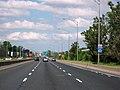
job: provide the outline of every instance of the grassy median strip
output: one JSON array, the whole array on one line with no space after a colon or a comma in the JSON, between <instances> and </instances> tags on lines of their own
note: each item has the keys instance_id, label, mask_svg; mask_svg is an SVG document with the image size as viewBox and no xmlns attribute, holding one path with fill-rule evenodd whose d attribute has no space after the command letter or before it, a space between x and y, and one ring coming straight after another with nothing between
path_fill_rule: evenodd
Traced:
<instances>
[{"instance_id":1,"label":"grassy median strip","mask_svg":"<svg viewBox=\"0 0 120 90\"><path fill-rule=\"evenodd\" d=\"M23 58L22 59L16 58L18 59L6 60L0 60L0 66L2 66L14 64L27 61L34 60L31 58L25 58L27 59Z\"/></svg>"}]
</instances>

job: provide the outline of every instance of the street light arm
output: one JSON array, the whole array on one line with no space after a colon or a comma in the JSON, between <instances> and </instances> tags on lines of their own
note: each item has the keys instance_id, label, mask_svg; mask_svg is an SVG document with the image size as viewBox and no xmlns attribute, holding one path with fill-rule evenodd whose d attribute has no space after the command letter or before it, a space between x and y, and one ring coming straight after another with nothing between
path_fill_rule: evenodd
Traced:
<instances>
[{"instance_id":1,"label":"street light arm","mask_svg":"<svg viewBox=\"0 0 120 90\"><path fill-rule=\"evenodd\" d=\"M100 0L93 0L99 5L100 5Z\"/></svg>"}]
</instances>

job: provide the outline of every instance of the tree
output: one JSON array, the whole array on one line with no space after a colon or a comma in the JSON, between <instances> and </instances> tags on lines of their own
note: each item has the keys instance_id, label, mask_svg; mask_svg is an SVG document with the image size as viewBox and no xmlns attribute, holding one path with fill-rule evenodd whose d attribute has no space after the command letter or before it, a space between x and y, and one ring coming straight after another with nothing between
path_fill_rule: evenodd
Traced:
<instances>
[{"instance_id":1,"label":"tree","mask_svg":"<svg viewBox=\"0 0 120 90\"><path fill-rule=\"evenodd\" d=\"M110 6L111 12L108 12L107 14L109 18L109 22L108 20L109 26L109 32L110 36L109 34L110 37L109 42L109 47L111 51L112 49L111 54L112 54L114 58L116 58L119 62L120 64L120 54L119 56L120 50L120 2L117 2L117 4L115 6L111 1L107 4Z\"/></svg>"},{"instance_id":2,"label":"tree","mask_svg":"<svg viewBox=\"0 0 120 90\"><path fill-rule=\"evenodd\" d=\"M12 48L13 52L13 57L17 57L18 55L17 56L18 49L16 45L15 44Z\"/></svg>"},{"instance_id":3,"label":"tree","mask_svg":"<svg viewBox=\"0 0 120 90\"><path fill-rule=\"evenodd\" d=\"M101 30L100 35L101 33L100 42L103 46L103 52L101 53L101 57L102 56L100 60L104 62L108 62L107 63L112 61L113 59L114 61L116 57L118 61L119 60L120 63L120 55L119 57L120 49L120 30L119 32L120 28L120 4L118 1L117 5L115 5L111 2L108 3L108 4L110 7L111 8L111 12L108 12L107 15L102 15L102 17L100 19L100 24ZM85 36L85 38L84 42L85 42L87 46L90 50L88 54L89 54L92 61L97 61L97 52L98 36L98 21L99 21L97 17L95 19L94 17L93 25L87 30L81 33Z\"/></svg>"},{"instance_id":4,"label":"tree","mask_svg":"<svg viewBox=\"0 0 120 90\"><path fill-rule=\"evenodd\" d=\"M69 51L70 55L70 60L77 60L77 42L73 42L75 43L72 43L71 48ZM78 48L79 48L79 47L78 46Z\"/></svg>"},{"instance_id":5,"label":"tree","mask_svg":"<svg viewBox=\"0 0 120 90\"><path fill-rule=\"evenodd\" d=\"M97 49L98 45L98 25L99 19L97 17L95 18L94 19L92 27L91 25L89 29L81 33L81 34L85 36L85 40L84 41L86 44L88 49L90 49L89 53L88 54L90 55L86 55L90 57L88 58L95 62L97 62L97 55L98 47ZM108 45L108 28L107 23L108 25L107 21L108 19L105 15L102 15L101 19L100 17L100 24L101 30L100 35L101 33L100 42L103 46L103 51L102 55L104 55L105 56L107 51L105 51Z\"/></svg>"}]
</instances>

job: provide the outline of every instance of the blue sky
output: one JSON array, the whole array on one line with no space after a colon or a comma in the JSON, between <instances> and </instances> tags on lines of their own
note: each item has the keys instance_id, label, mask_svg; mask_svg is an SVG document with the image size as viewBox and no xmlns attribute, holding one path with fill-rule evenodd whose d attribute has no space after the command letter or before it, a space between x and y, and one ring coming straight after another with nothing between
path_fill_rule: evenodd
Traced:
<instances>
[{"instance_id":1,"label":"blue sky","mask_svg":"<svg viewBox=\"0 0 120 90\"><path fill-rule=\"evenodd\" d=\"M0 42L5 41L3 40L8 40L14 45L19 45L34 51L38 51L41 52L46 50L59 51L63 50L64 51L68 49L68 35L70 35L70 43L72 43L77 40L76 39L76 22L80 23L79 24L79 46L81 47L85 47L85 43L83 42L84 38L80 33L89 28L89 27L92 23L93 18L97 16L98 16L98 6L95 0L0 0ZM101 15L104 14L110 10L107 4L108 0L101 0ZM115 3L120 0L110 0ZM65 20L62 19L65 18Z\"/></svg>"}]
</instances>

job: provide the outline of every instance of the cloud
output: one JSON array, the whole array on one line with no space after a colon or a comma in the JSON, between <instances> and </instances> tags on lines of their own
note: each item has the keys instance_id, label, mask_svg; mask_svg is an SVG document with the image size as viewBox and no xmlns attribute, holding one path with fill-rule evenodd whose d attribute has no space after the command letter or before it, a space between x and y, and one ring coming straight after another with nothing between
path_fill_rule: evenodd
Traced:
<instances>
[{"instance_id":1,"label":"cloud","mask_svg":"<svg viewBox=\"0 0 120 90\"><path fill-rule=\"evenodd\" d=\"M5 2L1 1L0 3L0 7L9 8L14 8L29 9L33 9L37 10L50 12L64 15L73 16L94 16L98 13L97 12L90 8L78 8L80 7L74 8L76 7L65 8L55 7L41 3L29 1L9 1ZM72 1L74 0L71 1L69 0L68 4L69 3L74 3L72 2L77 3L78 0ZM60 2L65 2L63 0ZM56 2L58 1L56 0L55 0ZM80 0L80 4L81 2L81 0ZM88 3L85 1L84 1L84 2ZM47 0L46 2L48 2Z\"/></svg>"},{"instance_id":2,"label":"cloud","mask_svg":"<svg viewBox=\"0 0 120 90\"><path fill-rule=\"evenodd\" d=\"M77 18L73 20L65 18L65 20L61 23L60 23L59 27L62 28L67 28L76 27L78 22L78 27L83 28L88 28L89 25L90 27L91 21L89 20L87 20L83 18L78 17L80 18Z\"/></svg>"},{"instance_id":3,"label":"cloud","mask_svg":"<svg viewBox=\"0 0 120 90\"><path fill-rule=\"evenodd\" d=\"M69 33L62 33L60 34L53 34L53 37L51 37L55 40L60 40L65 39L63 40L68 40L69 36L71 40L76 40L77 36L77 33L67 34ZM78 32L78 38L80 39L84 39L84 36L81 35L81 32Z\"/></svg>"},{"instance_id":4,"label":"cloud","mask_svg":"<svg viewBox=\"0 0 120 90\"><path fill-rule=\"evenodd\" d=\"M72 4L77 5L82 5L87 4L92 2L92 0L43 0L43 2L53 4L71 4L74 5ZM38 0L40 1L42 0Z\"/></svg>"},{"instance_id":5,"label":"cloud","mask_svg":"<svg viewBox=\"0 0 120 90\"><path fill-rule=\"evenodd\" d=\"M1 17L6 16L16 16L25 15L29 15L29 12L26 10L14 9L2 8L0 8L0 16L3 16Z\"/></svg>"},{"instance_id":6,"label":"cloud","mask_svg":"<svg viewBox=\"0 0 120 90\"><path fill-rule=\"evenodd\" d=\"M8 40L41 40L39 39L48 40L49 39L47 35L48 34L41 34L33 32L13 32L15 33L8 34L7 37Z\"/></svg>"},{"instance_id":7,"label":"cloud","mask_svg":"<svg viewBox=\"0 0 120 90\"><path fill-rule=\"evenodd\" d=\"M50 30L55 28L53 26L49 24L37 23L25 20L23 21L16 20L18 21L4 23L0 25L0 29L27 29L40 30Z\"/></svg>"},{"instance_id":8,"label":"cloud","mask_svg":"<svg viewBox=\"0 0 120 90\"><path fill-rule=\"evenodd\" d=\"M35 7L39 5L37 2L27 1L13 1L9 0L11 1L0 1L0 7L13 8L29 8L32 7L30 8Z\"/></svg>"},{"instance_id":9,"label":"cloud","mask_svg":"<svg viewBox=\"0 0 120 90\"><path fill-rule=\"evenodd\" d=\"M62 14L66 14L70 16L85 16L83 17L88 16L93 16L97 15L97 12L92 10L91 8L67 8L63 10Z\"/></svg>"},{"instance_id":10,"label":"cloud","mask_svg":"<svg viewBox=\"0 0 120 90\"><path fill-rule=\"evenodd\" d=\"M86 37L82 35L81 36L81 32L78 32L78 39L84 39ZM72 35L73 39L77 39L77 33L75 33Z\"/></svg>"}]
</instances>

